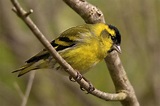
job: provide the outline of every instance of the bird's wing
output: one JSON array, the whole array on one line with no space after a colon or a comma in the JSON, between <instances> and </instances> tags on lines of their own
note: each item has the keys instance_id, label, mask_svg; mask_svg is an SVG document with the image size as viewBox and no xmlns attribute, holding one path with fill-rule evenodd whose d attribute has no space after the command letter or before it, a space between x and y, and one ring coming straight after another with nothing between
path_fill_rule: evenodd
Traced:
<instances>
[{"instance_id":1,"label":"bird's wing","mask_svg":"<svg viewBox=\"0 0 160 106\"><path fill-rule=\"evenodd\" d=\"M68 48L72 47L79 42L82 42L83 36L87 35L84 33L88 33L90 31L88 30L84 27L74 27L72 28L71 28L65 31L57 38L51 42L51 45L57 50L55 51L60 51L65 49ZM42 59L46 59L50 56L49 52L45 49L42 50L44 51L39 52L39 53L28 60L25 62L29 63L36 62Z\"/></svg>"},{"instance_id":2,"label":"bird's wing","mask_svg":"<svg viewBox=\"0 0 160 106\"><path fill-rule=\"evenodd\" d=\"M49 53L47 50L43 49L44 50L40 52L36 55L27 60L26 63L30 63L39 61L39 60L48 58L50 54Z\"/></svg>"}]
</instances>

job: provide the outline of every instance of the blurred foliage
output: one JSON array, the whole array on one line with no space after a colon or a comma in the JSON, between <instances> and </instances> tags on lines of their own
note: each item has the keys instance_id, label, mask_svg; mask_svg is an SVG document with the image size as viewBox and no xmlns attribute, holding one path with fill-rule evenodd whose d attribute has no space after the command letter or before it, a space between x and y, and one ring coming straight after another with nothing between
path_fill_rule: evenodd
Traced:
<instances>
[{"instance_id":1,"label":"blurred foliage","mask_svg":"<svg viewBox=\"0 0 160 106\"><path fill-rule=\"evenodd\" d=\"M121 33L122 37L122 46L121 44L122 52L120 55L122 62L126 70L128 76L132 84L135 89L136 94L142 106L160 106L160 100L159 102L160 94L160 85L159 83L160 79L159 75L160 75L160 55L160 13L159 15L160 8L160 0L98 0L89 0L87 1L95 5L103 11L107 23L112 24L118 27ZM24 64L24 61L41 50L43 47L28 28L11 10L12 6L9 0L0 0L0 70L0 102L1 106L18 106L22 103L22 99L20 95L20 91L25 92L28 81L29 75L28 73L20 78L17 78L16 75L11 73L14 70ZM107 102L95 97L91 95L87 95L79 89L79 87L76 83L70 82L66 76L63 76L49 70L38 70L36 74L29 98L27 104L29 106L101 106L120 106L120 102ZM60 34L63 31L70 27L82 24L85 22L71 9L61 0L19 0L20 2L26 10L33 9L34 13L29 15L44 34L50 41ZM114 92L114 86L111 79L106 66L104 62L98 63L98 65L85 75L87 79L88 79L93 83L95 87L103 91L110 92Z\"/></svg>"}]
</instances>

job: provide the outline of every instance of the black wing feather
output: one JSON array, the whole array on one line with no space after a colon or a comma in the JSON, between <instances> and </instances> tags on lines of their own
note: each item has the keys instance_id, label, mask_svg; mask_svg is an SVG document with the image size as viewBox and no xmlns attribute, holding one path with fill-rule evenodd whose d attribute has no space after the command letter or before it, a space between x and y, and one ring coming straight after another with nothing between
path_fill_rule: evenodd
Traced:
<instances>
[{"instance_id":1,"label":"black wing feather","mask_svg":"<svg viewBox=\"0 0 160 106\"><path fill-rule=\"evenodd\" d=\"M65 49L71 47L75 45L75 41L71 40L67 37L59 37L58 40L62 42L67 42L69 44L67 45L63 45L59 43L58 45L58 41L56 44L56 41L57 39L51 42L51 44L54 48L55 46L56 51L64 50Z\"/></svg>"},{"instance_id":2,"label":"black wing feather","mask_svg":"<svg viewBox=\"0 0 160 106\"><path fill-rule=\"evenodd\" d=\"M37 55L33 57L26 61L27 63L36 62L42 59L44 59L48 58L50 54L46 52L46 53L41 55Z\"/></svg>"},{"instance_id":3,"label":"black wing feather","mask_svg":"<svg viewBox=\"0 0 160 106\"><path fill-rule=\"evenodd\" d=\"M51 44L56 50L56 51L60 51L73 46L75 45L74 41L69 39L68 37L60 37L57 39L52 41ZM50 56L49 52L44 49L44 50L33 57L26 61L27 63L36 62L42 59L46 59ZM57 42L56 44L56 40L58 40L62 42L66 42L70 44L68 45L57 44L59 43Z\"/></svg>"}]
</instances>

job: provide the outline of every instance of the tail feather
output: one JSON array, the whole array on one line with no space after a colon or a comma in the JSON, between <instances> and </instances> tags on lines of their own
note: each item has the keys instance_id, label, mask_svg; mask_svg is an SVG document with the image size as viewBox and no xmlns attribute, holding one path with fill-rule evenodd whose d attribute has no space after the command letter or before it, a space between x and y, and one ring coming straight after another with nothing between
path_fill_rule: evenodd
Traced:
<instances>
[{"instance_id":1,"label":"tail feather","mask_svg":"<svg viewBox=\"0 0 160 106\"><path fill-rule=\"evenodd\" d=\"M20 68L13 71L11 72L14 73L15 73L23 70L28 67L32 65L33 64L27 64L25 65Z\"/></svg>"},{"instance_id":2,"label":"tail feather","mask_svg":"<svg viewBox=\"0 0 160 106\"><path fill-rule=\"evenodd\" d=\"M57 62L53 59L51 60L40 60L36 62L26 63L27 64L18 69L12 72L12 73L19 72L18 77L19 77L33 70L39 69L50 68L54 68Z\"/></svg>"},{"instance_id":3,"label":"tail feather","mask_svg":"<svg viewBox=\"0 0 160 106\"><path fill-rule=\"evenodd\" d=\"M33 70L38 69L38 67L34 66L33 63L28 63L30 64L27 64L16 70L11 73L21 72L18 74L18 78L19 77Z\"/></svg>"}]
</instances>

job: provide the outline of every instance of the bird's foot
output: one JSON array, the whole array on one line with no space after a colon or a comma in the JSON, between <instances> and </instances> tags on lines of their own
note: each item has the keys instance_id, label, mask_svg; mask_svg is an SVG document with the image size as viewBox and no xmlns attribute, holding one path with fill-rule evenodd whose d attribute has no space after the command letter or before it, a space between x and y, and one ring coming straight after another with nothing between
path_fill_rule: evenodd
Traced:
<instances>
[{"instance_id":1,"label":"bird's foot","mask_svg":"<svg viewBox=\"0 0 160 106\"><path fill-rule=\"evenodd\" d=\"M87 93L85 94L88 94L95 90L95 89L92 83L89 81L84 77L82 78L88 83L89 87L87 90ZM86 91L85 90L81 85L80 88L82 91Z\"/></svg>"},{"instance_id":2,"label":"bird's foot","mask_svg":"<svg viewBox=\"0 0 160 106\"><path fill-rule=\"evenodd\" d=\"M79 81L84 77L80 74L81 73L77 71L77 75L75 79L74 80L72 76L69 76L69 80L73 82Z\"/></svg>"},{"instance_id":3,"label":"bird's foot","mask_svg":"<svg viewBox=\"0 0 160 106\"><path fill-rule=\"evenodd\" d=\"M86 90L87 92L87 94L88 94L95 90L95 89L92 83L89 81L84 77L77 71L77 75L75 79L71 76L69 76L69 80L73 82L79 81L83 78L88 84L89 86L87 90L82 87L81 85L80 88L83 92L84 91Z\"/></svg>"}]
</instances>

